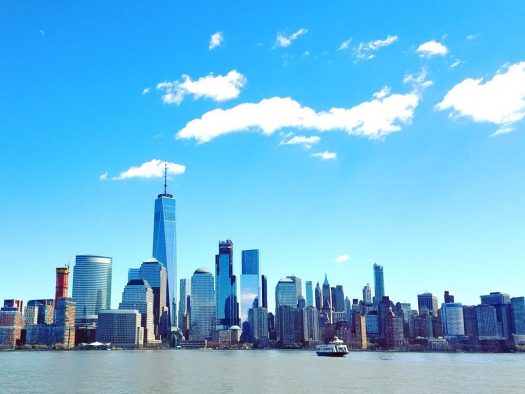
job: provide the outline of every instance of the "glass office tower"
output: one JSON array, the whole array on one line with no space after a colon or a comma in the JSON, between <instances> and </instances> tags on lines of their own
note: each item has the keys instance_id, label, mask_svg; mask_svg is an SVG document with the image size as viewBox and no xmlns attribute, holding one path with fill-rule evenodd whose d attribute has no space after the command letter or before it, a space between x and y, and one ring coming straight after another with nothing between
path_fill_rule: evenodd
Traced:
<instances>
[{"instance_id":1,"label":"glass office tower","mask_svg":"<svg viewBox=\"0 0 525 394\"><path fill-rule=\"evenodd\" d=\"M167 193L167 187L165 182L163 194L159 194L155 201L154 220L153 245L153 256L166 267L167 275L167 284L166 298L169 311L169 319L171 326L176 326L177 315L176 311L177 285L176 239L176 201L172 195Z\"/></svg>"},{"instance_id":2,"label":"glass office tower","mask_svg":"<svg viewBox=\"0 0 525 394\"><path fill-rule=\"evenodd\" d=\"M313 288L312 281L306 281L306 306L312 306L314 305L313 298Z\"/></svg>"},{"instance_id":3,"label":"glass office tower","mask_svg":"<svg viewBox=\"0 0 525 394\"><path fill-rule=\"evenodd\" d=\"M76 321L93 318L102 310L111 309L111 290L112 268L112 258L108 257L88 255L77 255L76 257L73 275L73 289L72 296L76 303Z\"/></svg>"},{"instance_id":4,"label":"glass office tower","mask_svg":"<svg viewBox=\"0 0 525 394\"><path fill-rule=\"evenodd\" d=\"M238 313L237 290L236 277L233 273L233 244L231 240L219 242L219 253L216 257L215 261L216 275L215 279L216 283L216 305L217 311L216 315L217 321L217 330L228 329L233 325L239 325Z\"/></svg>"},{"instance_id":5,"label":"glass office tower","mask_svg":"<svg viewBox=\"0 0 525 394\"><path fill-rule=\"evenodd\" d=\"M241 321L243 322L248 320L248 311L252 308L255 298L259 297L259 250L255 249L256 250L246 250L242 251L242 263L241 286L241 300L240 305Z\"/></svg>"},{"instance_id":6,"label":"glass office tower","mask_svg":"<svg viewBox=\"0 0 525 394\"><path fill-rule=\"evenodd\" d=\"M378 305L381 301L384 295L385 295L384 280L383 266L376 264L375 263L373 267L374 273L374 279L375 293L374 304Z\"/></svg>"},{"instance_id":7,"label":"glass office tower","mask_svg":"<svg viewBox=\"0 0 525 394\"><path fill-rule=\"evenodd\" d=\"M210 339L213 331L215 327L216 313L214 283L213 275L205 268L199 268L194 273L191 279L191 289L192 293L191 298L190 321L190 340Z\"/></svg>"}]
</instances>

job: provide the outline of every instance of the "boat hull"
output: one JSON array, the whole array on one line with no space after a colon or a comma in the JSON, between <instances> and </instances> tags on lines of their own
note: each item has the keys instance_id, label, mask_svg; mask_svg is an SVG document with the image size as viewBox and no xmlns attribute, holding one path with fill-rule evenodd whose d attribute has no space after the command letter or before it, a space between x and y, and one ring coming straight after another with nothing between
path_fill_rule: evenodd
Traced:
<instances>
[{"instance_id":1,"label":"boat hull","mask_svg":"<svg viewBox=\"0 0 525 394\"><path fill-rule=\"evenodd\" d=\"M329 357L343 357L348 353L340 352L316 352L318 356Z\"/></svg>"}]
</instances>

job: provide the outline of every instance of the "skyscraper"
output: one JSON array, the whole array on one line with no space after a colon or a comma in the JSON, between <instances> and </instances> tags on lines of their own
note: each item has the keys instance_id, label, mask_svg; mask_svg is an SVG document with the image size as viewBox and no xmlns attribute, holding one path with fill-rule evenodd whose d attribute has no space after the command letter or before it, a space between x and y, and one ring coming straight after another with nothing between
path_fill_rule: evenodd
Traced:
<instances>
[{"instance_id":1,"label":"skyscraper","mask_svg":"<svg viewBox=\"0 0 525 394\"><path fill-rule=\"evenodd\" d=\"M236 276L233 273L233 244L231 240L227 240L219 242L219 254L215 256L215 269L216 275L215 279L216 283L216 321L217 329L222 330L227 330L233 325L239 325L238 313L237 290Z\"/></svg>"},{"instance_id":2,"label":"skyscraper","mask_svg":"<svg viewBox=\"0 0 525 394\"><path fill-rule=\"evenodd\" d=\"M511 330L512 334L525 335L525 297L515 297L511 299Z\"/></svg>"},{"instance_id":3,"label":"skyscraper","mask_svg":"<svg viewBox=\"0 0 525 394\"><path fill-rule=\"evenodd\" d=\"M293 307L297 307L297 297L296 282L287 276L286 278L283 278L277 283L275 292L276 308L276 312L280 306L285 305Z\"/></svg>"},{"instance_id":4,"label":"skyscraper","mask_svg":"<svg viewBox=\"0 0 525 394\"><path fill-rule=\"evenodd\" d=\"M508 340L512 339L511 336L510 299L509 295L504 293L496 292L492 292L488 295L484 295L480 296L482 304L486 305L490 305L494 306L496 310L498 329L500 337Z\"/></svg>"},{"instance_id":5,"label":"skyscraper","mask_svg":"<svg viewBox=\"0 0 525 394\"><path fill-rule=\"evenodd\" d=\"M302 298L302 279L294 275L291 276L287 276L294 281L296 288L296 293L297 301Z\"/></svg>"},{"instance_id":6,"label":"skyscraper","mask_svg":"<svg viewBox=\"0 0 525 394\"><path fill-rule=\"evenodd\" d=\"M154 319L153 310L154 298L153 291L146 279L133 279L127 282L122 295L122 301L119 305L119 309L124 310L137 310L141 315L141 326L144 330L144 341L146 346L160 342L155 339Z\"/></svg>"},{"instance_id":7,"label":"skyscraper","mask_svg":"<svg viewBox=\"0 0 525 394\"><path fill-rule=\"evenodd\" d=\"M167 290L167 280L166 269L163 264L153 257L152 259L145 260L138 269L130 269L128 275L128 280L141 279L147 281L153 292L153 321L155 334L155 338L158 339L167 336L169 330L168 309L167 298L166 294Z\"/></svg>"},{"instance_id":8,"label":"skyscraper","mask_svg":"<svg viewBox=\"0 0 525 394\"><path fill-rule=\"evenodd\" d=\"M211 338L212 332L215 328L216 314L214 283L213 275L205 268L199 268L194 273L191 279L192 301L190 313L190 339L195 340L207 339Z\"/></svg>"},{"instance_id":9,"label":"skyscraper","mask_svg":"<svg viewBox=\"0 0 525 394\"><path fill-rule=\"evenodd\" d=\"M372 304L372 291L370 286L371 285L367 283L366 287L365 285L362 292L363 294L363 303L366 305L364 306Z\"/></svg>"},{"instance_id":10,"label":"skyscraper","mask_svg":"<svg viewBox=\"0 0 525 394\"><path fill-rule=\"evenodd\" d=\"M75 319L76 303L72 298L64 297L58 297L55 302L55 320L53 329L54 335L53 342L61 344L64 348L69 349L75 347Z\"/></svg>"},{"instance_id":11,"label":"skyscraper","mask_svg":"<svg viewBox=\"0 0 525 394\"><path fill-rule=\"evenodd\" d=\"M110 309L111 303L112 258L108 257L88 255L77 255L76 257L73 275L73 289L72 296L76 303L76 322L86 319L93 318L102 310Z\"/></svg>"},{"instance_id":12,"label":"skyscraper","mask_svg":"<svg viewBox=\"0 0 525 394\"><path fill-rule=\"evenodd\" d=\"M313 292L312 281L307 281L305 282L306 286L306 306L312 306L314 305L313 300Z\"/></svg>"},{"instance_id":13,"label":"skyscraper","mask_svg":"<svg viewBox=\"0 0 525 394\"><path fill-rule=\"evenodd\" d=\"M384 277L383 266L376 264L374 264L373 268L374 274L374 278L375 294L374 303L375 305L379 304L382 300L382 299L385 294Z\"/></svg>"},{"instance_id":14,"label":"skyscraper","mask_svg":"<svg viewBox=\"0 0 525 394\"><path fill-rule=\"evenodd\" d=\"M335 301L334 310L337 312L343 312L345 311L344 298L344 293L343 286L341 285L337 285L335 289Z\"/></svg>"},{"instance_id":15,"label":"skyscraper","mask_svg":"<svg viewBox=\"0 0 525 394\"><path fill-rule=\"evenodd\" d=\"M56 308L58 298L66 298L68 295L69 270L69 265L68 267L60 267L56 268L56 286L54 304Z\"/></svg>"},{"instance_id":16,"label":"skyscraper","mask_svg":"<svg viewBox=\"0 0 525 394\"><path fill-rule=\"evenodd\" d=\"M177 296L177 267L176 244L176 201L172 194L167 193L167 165L165 165L164 193L158 195L158 197L155 201L154 218L153 245L153 251L152 255L165 266L167 278L166 302L169 309L168 313L170 325L176 326L177 315L176 311L177 306L176 302Z\"/></svg>"},{"instance_id":17,"label":"skyscraper","mask_svg":"<svg viewBox=\"0 0 525 394\"><path fill-rule=\"evenodd\" d=\"M441 318L444 336L448 337L453 336L461 336L465 335L464 326L464 322L463 307L461 303L443 303L441 307Z\"/></svg>"},{"instance_id":18,"label":"skyscraper","mask_svg":"<svg viewBox=\"0 0 525 394\"><path fill-rule=\"evenodd\" d=\"M322 292L319 282L317 282L315 290L315 306L318 311L321 311L323 305L323 301Z\"/></svg>"},{"instance_id":19,"label":"skyscraper","mask_svg":"<svg viewBox=\"0 0 525 394\"><path fill-rule=\"evenodd\" d=\"M178 326L180 330L184 332L185 328L184 324L185 320L185 317L189 316L190 301L191 291L191 280L185 278L180 280L180 284L179 288L180 290L178 314L179 312L178 321Z\"/></svg>"},{"instance_id":20,"label":"skyscraper","mask_svg":"<svg viewBox=\"0 0 525 394\"><path fill-rule=\"evenodd\" d=\"M330 285L327 278L327 276L325 273L325 279L322 288L322 307L321 309L327 308L327 307L331 309L333 305L332 295Z\"/></svg>"},{"instance_id":21,"label":"skyscraper","mask_svg":"<svg viewBox=\"0 0 525 394\"><path fill-rule=\"evenodd\" d=\"M242 253L241 289L240 316L242 322L247 321L248 317L248 311L252 308L255 298L259 297L259 252L258 248L253 250L243 250Z\"/></svg>"},{"instance_id":22,"label":"skyscraper","mask_svg":"<svg viewBox=\"0 0 525 394\"><path fill-rule=\"evenodd\" d=\"M262 306L262 307L267 309L268 307L267 287L267 277L264 275L261 276L262 297L262 303L259 304Z\"/></svg>"},{"instance_id":23,"label":"skyscraper","mask_svg":"<svg viewBox=\"0 0 525 394\"><path fill-rule=\"evenodd\" d=\"M438 298L431 293L427 292L426 293L420 294L416 297L418 297L418 308L420 315L424 309L422 308L426 308L432 315L437 316L438 310Z\"/></svg>"}]
</instances>

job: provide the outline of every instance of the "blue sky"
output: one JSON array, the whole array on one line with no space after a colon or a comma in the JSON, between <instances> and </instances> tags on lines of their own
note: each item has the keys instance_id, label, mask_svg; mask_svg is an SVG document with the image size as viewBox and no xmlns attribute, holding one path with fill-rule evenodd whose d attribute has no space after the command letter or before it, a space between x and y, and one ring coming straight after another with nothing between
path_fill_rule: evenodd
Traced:
<instances>
[{"instance_id":1,"label":"blue sky","mask_svg":"<svg viewBox=\"0 0 525 394\"><path fill-rule=\"evenodd\" d=\"M156 2L37 2L2 2L0 8L0 134L2 169L0 173L0 299L53 297L54 268L83 253L113 256L113 305L118 305L128 269L151 257L154 197L163 190L157 159L172 162L169 189L177 199L179 277L189 277L198 266L212 268L219 239L231 238L235 246L235 271L240 274L240 250L260 248L262 272L268 276L271 296L278 278L294 274L306 280L321 281L326 271L332 284L342 284L349 298L361 298L361 288L369 281L373 286L372 265L376 261L385 267L385 291L395 300L415 303L417 294L429 290L441 297L449 289L461 303L472 304L488 291L505 291L514 296L524 295L525 218L525 46L524 2L450 1L417 3L384 1L286 2ZM335 259L346 254L349 260L337 264Z\"/></svg>"}]
</instances>

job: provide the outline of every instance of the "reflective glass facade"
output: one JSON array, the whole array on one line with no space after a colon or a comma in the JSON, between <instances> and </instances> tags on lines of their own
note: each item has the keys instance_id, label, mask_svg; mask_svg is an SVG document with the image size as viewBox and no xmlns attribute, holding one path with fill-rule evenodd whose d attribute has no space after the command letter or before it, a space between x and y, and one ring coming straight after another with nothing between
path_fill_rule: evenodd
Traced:
<instances>
[{"instance_id":1,"label":"reflective glass facade","mask_svg":"<svg viewBox=\"0 0 525 394\"><path fill-rule=\"evenodd\" d=\"M73 298L76 303L76 322L98 314L102 310L110 309L111 303L112 258L108 257L88 255L77 255L73 273Z\"/></svg>"},{"instance_id":2,"label":"reflective glass facade","mask_svg":"<svg viewBox=\"0 0 525 394\"><path fill-rule=\"evenodd\" d=\"M247 321L248 317L248 311L252 308L255 298L259 296L260 291L259 284L259 250L244 250L242 253L242 263L241 286L240 317L242 322Z\"/></svg>"},{"instance_id":3,"label":"reflective glass facade","mask_svg":"<svg viewBox=\"0 0 525 394\"><path fill-rule=\"evenodd\" d=\"M211 338L212 332L215 328L216 312L214 284L214 279L212 274L204 268L200 268L195 271L191 281L191 289L192 293L191 298L190 323L190 339L194 340L207 339Z\"/></svg>"},{"instance_id":4,"label":"reflective glass facade","mask_svg":"<svg viewBox=\"0 0 525 394\"><path fill-rule=\"evenodd\" d=\"M293 307L297 307L297 299L296 284L292 279L288 278L282 278L278 283L276 287L275 293L276 307L276 311L280 308L278 307L285 305Z\"/></svg>"},{"instance_id":5,"label":"reflective glass facade","mask_svg":"<svg viewBox=\"0 0 525 394\"><path fill-rule=\"evenodd\" d=\"M313 288L312 281L307 281L305 282L306 288L306 305L309 306L313 306Z\"/></svg>"},{"instance_id":6,"label":"reflective glass facade","mask_svg":"<svg viewBox=\"0 0 525 394\"><path fill-rule=\"evenodd\" d=\"M170 320L172 326L176 325L177 316L176 312L177 286L176 237L176 201L171 194L159 194L155 201L154 220L153 245L153 256L166 267L167 281L168 282L166 294Z\"/></svg>"},{"instance_id":7,"label":"reflective glass facade","mask_svg":"<svg viewBox=\"0 0 525 394\"><path fill-rule=\"evenodd\" d=\"M237 290L236 278L233 274L233 244L230 239L223 242L219 242L219 253L216 257L215 263L216 297L216 307L217 329L228 329L233 325L239 325L238 313Z\"/></svg>"},{"instance_id":8,"label":"reflective glass facade","mask_svg":"<svg viewBox=\"0 0 525 394\"><path fill-rule=\"evenodd\" d=\"M384 279L383 267L381 265L375 264L374 263L373 269L374 273L374 277L375 297L374 302L376 305L381 302L382 299L385 294Z\"/></svg>"},{"instance_id":9,"label":"reflective glass facade","mask_svg":"<svg viewBox=\"0 0 525 394\"><path fill-rule=\"evenodd\" d=\"M189 298L191 295L191 279L180 279L180 288L179 286L180 292L179 300L178 315L179 313L178 320L178 326L182 331L184 322L184 316L189 313Z\"/></svg>"}]
</instances>

